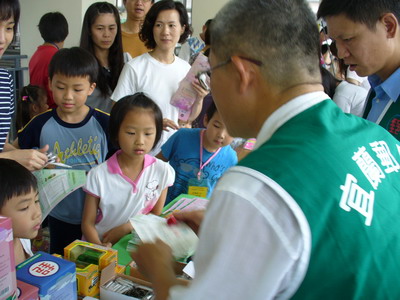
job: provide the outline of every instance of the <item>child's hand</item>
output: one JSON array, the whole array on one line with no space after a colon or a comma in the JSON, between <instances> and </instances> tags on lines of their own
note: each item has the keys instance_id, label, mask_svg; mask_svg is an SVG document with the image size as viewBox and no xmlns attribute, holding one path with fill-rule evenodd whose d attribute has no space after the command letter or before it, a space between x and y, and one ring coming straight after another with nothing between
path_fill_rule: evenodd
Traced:
<instances>
[{"instance_id":1,"label":"child's hand","mask_svg":"<svg viewBox=\"0 0 400 300\"><path fill-rule=\"evenodd\" d=\"M133 228L130 222L126 222L128 223L123 224L112 229L106 232L103 236L102 244L105 245L103 244L111 243L112 245L118 242L122 237L131 232Z\"/></svg>"},{"instance_id":2,"label":"child's hand","mask_svg":"<svg viewBox=\"0 0 400 300\"><path fill-rule=\"evenodd\" d=\"M112 247L112 244L108 242L109 243L102 243L101 245L105 247L110 248Z\"/></svg>"}]
</instances>

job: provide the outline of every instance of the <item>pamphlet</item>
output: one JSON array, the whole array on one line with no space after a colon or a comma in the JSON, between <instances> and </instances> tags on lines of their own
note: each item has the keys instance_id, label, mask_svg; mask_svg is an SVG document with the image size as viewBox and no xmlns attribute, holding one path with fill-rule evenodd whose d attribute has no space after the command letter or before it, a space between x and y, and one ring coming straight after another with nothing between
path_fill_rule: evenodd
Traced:
<instances>
[{"instance_id":1,"label":"pamphlet","mask_svg":"<svg viewBox=\"0 0 400 300\"><path fill-rule=\"evenodd\" d=\"M196 81L196 75L200 72L209 69L209 64L208 59L203 53L199 53L191 68L185 77L180 83L178 89L171 99L170 104L178 108L179 108L179 120L187 121L191 113L192 107L196 100L197 94L196 90L193 88L192 83ZM210 80L207 75L206 82L209 87Z\"/></svg>"},{"instance_id":2,"label":"pamphlet","mask_svg":"<svg viewBox=\"0 0 400 300\"><path fill-rule=\"evenodd\" d=\"M189 195L183 194L182 194L169 203L163 210L162 216L167 216L173 212L176 211L188 211L201 210L205 210L206 207L209 201L208 199L199 197L194 197Z\"/></svg>"},{"instance_id":3,"label":"pamphlet","mask_svg":"<svg viewBox=\"0 0 400 300\"><path fill-rule=\"evenodd\" d=\"M71 193L85 184L86 180L86 174L85 170L57 169L42 169L33 173L37 179L40 203L42 212L42 221L58 203Z\"/></svg>"},{"instance_id":4,"label":"pamphlet","mask_svg":"<svg viewBox=\"0 0 400 300\"><path fill-rule=\"evenodd\" d=\"M178 260L187 258L194 254L198 241L198 237L189 226L182 222L172 225L167 225L167 219L154 215L150 214L148 215L138 215L130 219L130 221L134 229L132 239L136 245L139 239L142 242L154 242L158 239L160 239L171 247L173 256ZM128 251L132 250L132 243L127 245L129 247Z\"/></svg>"}]
</instances>

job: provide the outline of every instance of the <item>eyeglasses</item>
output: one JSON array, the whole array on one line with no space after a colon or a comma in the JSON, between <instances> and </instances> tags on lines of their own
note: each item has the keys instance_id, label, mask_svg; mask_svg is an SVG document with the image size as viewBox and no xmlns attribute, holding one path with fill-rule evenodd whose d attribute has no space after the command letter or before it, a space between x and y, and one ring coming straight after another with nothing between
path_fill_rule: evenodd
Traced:
<instances>
[{"instance_id":1,"label":"eyeglasses","mask_svg":"<svg viewBox=\"0 0 400 300\"><path fill-rule=\"evenodd\" d=\"M211 77L212 72L219 68L224 66L228 64L232 61L231 57L227 59L227 60L216 65L215 66L203 71L200 71L196 76L196 77L199 81L201 86L206 90L210 90L210 89L206 81L207 77ZM246 60L258 66L262 66L263 62L258 60L241 56L237 56L240 58L244 60Z\"/></svg>"}]
</instances>

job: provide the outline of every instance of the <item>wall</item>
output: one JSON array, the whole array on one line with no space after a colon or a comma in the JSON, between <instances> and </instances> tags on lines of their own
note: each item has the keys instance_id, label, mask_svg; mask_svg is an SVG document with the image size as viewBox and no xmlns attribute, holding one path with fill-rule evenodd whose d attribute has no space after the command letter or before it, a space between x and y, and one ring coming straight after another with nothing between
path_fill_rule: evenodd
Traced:
<instances>
[{"instance_id":1,"label":"wall","mask_svg":"<svg viewBox=\"0 0 400 300\"><path fill-rule=\"evenodd\" d=\"M193 36L197 36L202 31L202 27L205 22L209 19L214 18L217 13L229 0L193 0L192 7L192 21L194 32Z\"/></svg>"},{"instance_id":2,"label":"wall","mask_svg":"<svg viewBox=\"0 0 400 300\"><path fill-rule=\"evenodd\" d=\"M192 20L193 20L192 24L194 31L194 36L198 36L202 29L203 24L209 19L215 17L216 13L230 0L193 0L192 7L192 15L193 13ZM315 13L318 8L319 4L319 0L308 0L310 6Z\"/></svg>"},{"instance_id":3,"label":"wall","mask_svg":"<svg viewBox=\"0 0 400 300\"><path fill-rule=\"evenodd\" d=\"M64 14L69 24L69 34L65 42L65 47L77 46L79 42L81 30L81 26L85 11L93 3L97 0L20 0L21 8L20 28L21 44L21 55L28 55L28 59L22 61L22 66L26 67L32 54L36 51L37 47L43 43L37 26L42 15L48 12L58 11ZM29 75L26 70L24 73L24 84L28 84L29 80ZM109 0L110 3L116 3L112 0Z\"/></svg>"}]
</instances>

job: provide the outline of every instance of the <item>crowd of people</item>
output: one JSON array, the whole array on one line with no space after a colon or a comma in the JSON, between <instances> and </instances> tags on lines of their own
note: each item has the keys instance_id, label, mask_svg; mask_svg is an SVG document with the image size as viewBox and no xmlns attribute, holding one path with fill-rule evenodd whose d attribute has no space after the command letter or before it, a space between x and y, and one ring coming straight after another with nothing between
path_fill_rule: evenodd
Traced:
<instances>
[{"instance_id":1,"label":"crowd of people","mask_svg":"<svg viewBox=\"0 0 400 300\"><path fill-rule=\"evenodd\" d=\"M48 152L55 154L58 161L87 172L86 184L63 199L49 214L50 252L63 254L63 248L77 238L110 247L133 230L130 218L139 214L160 214L164 206L193 186L201 187L205 198L211 199L205 211L175 212L176 221L187 223L200 237L194 259L196 276L187 286L175 277L171 249L164 242L142 243L131 255L143 273L150 279L157 299L400 299L397 275L400 249L397 217L400 213L400 87L397 83L400 73L400 3L395 0L322 0L315 17L305 0L231 0L204 25L201 40L194 38L185 6L178 1L123 0L128 19L122 24L116 7L104 1L91 4L84 15L79 47L63 48L68 32L68 22L60 12L46 13L38 23L43 41L29 62L30 84L22 89L18 99L13 99L13 79L6 69L0 69L0 214L13 219L15 260L19 263L32 256L30 242L37 234L42 222L36 179L31 172L49 166ZM180 110L170 102L200 51L207 52L210 68L202 71L209 76L211 92L196 77L191 84L195 98L186 122L202 128L180 128ZM0 0L0 58L12 41L20 15L19 0ZM239 161L233 146L234 137L257 140L254 150ZM18 138L10 143L8 136L14 113L17 117ZM177 43L184 44L183 60L175 54ZM366 79L370 85L369 91L363 83ZM324 25L318 27L317 17Z\"/></svg>"}]
</instances>

